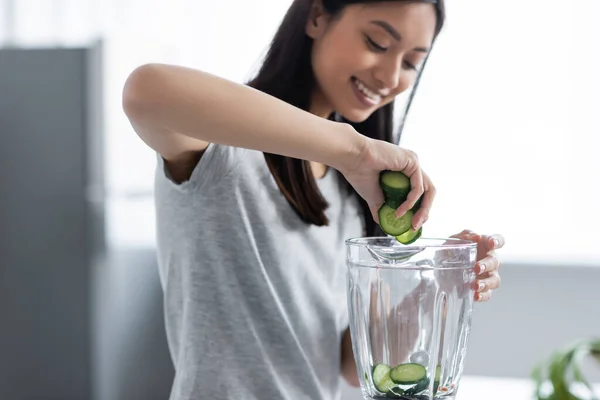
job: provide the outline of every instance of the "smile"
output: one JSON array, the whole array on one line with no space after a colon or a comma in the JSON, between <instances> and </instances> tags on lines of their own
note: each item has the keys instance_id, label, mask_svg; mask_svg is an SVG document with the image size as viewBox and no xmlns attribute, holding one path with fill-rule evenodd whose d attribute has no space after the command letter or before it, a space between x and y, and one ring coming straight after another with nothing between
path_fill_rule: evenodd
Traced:
<instances>
[{"instance_id":1,"label":"smile","mask_svg":"<svg viewBox=\"0 0 600 400\"><path fill-rule=\"evenodd\" d=\"M374 106L379 104L383 98L378 94L369 89L363 82L354 77L352 79L353 86L355 90L355 93L360 101L364 104L368 106Z\"/></svg>"}]
</instances>

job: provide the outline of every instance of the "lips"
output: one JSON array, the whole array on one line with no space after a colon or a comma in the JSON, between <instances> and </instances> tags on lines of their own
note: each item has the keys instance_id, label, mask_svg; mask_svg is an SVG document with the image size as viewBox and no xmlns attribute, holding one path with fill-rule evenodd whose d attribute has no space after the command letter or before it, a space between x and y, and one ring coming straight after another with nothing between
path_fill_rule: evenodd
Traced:
<instances>
[{"instance_id":1,"label":"lips","mask_svg":"<svg viewBox=\"0 0 600 400\"><path fill-rule=\"evenodd\" d=\"M381 103L382 97L380 94L376 93L367 87L364 82L361 81L357 78L353 77L352 82L353 90L359 101L366 106L372 107L377 105Z\"/></svg>"}]
</instances>

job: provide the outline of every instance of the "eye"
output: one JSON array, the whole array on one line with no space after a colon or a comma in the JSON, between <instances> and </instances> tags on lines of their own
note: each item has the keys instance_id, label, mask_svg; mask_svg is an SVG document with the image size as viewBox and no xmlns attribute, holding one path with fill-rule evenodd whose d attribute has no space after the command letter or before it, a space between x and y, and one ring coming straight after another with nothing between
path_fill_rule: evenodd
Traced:
<instances>
[{"instance_id":1,"label":"eye","mask_svg":"<svg viewBox=\"0 0 600 400\"><path fill-rule=\"evenodd\" d=\"M407 69L414 70L416 71L417 69L417 67L413 64L407 61L404 62L404 63Z\"/></svg>"},{"instance_id":2,"label":"eye","mask_svg":"<svg viewBox=\"0 0 600 400\"><path fill-rule=\"evenodd\" d=\"M387 48L382 46L377 43L367 35L365 35L365 39L369 47L373 50L379 52L383 52L387 51Z\"/></svg>"}]
</instances>

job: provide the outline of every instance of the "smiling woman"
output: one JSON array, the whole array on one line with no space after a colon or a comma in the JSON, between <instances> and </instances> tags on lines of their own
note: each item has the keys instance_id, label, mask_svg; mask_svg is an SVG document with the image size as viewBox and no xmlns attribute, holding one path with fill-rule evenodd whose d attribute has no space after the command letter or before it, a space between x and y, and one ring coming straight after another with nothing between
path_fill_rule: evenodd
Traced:
<instances>
[{"instance_id":1,"label":"smiling woman","mask_svg":"<svg viewBox=\"0 0 600 400\"><path fill-rule=\"evenodd\" d=\"M377 211L384 202L379 180L382 170L402 171L410 180L410 193L395 212L400 217L418 203L411 227L416 231L426 222L436 191L414 153L393 144L393 102L400 93L415 91L426 61L444 20L443 1L383 1L297 0L292 3L273 40L259 72L244 86L199 70L164 64L144 64L130 74L123 91L123 107L139 137L157 153L156 204L158 252L165 297L167 331L176 373L171 399L211 398L244 399L339 399L341 374L351 385L358 386L356 366L349 340L344 239L379 233ZM502 239L464 231L461 236L478 242L478 300L485 301L500 282L493 250L502 246Z\"/></svg>"}]
</instances>

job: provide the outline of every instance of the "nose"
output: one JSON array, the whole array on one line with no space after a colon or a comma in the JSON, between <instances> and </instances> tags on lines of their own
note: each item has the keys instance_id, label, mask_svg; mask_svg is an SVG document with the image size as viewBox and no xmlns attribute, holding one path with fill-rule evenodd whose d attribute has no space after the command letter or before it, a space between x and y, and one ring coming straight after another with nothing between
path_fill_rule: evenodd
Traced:
<instances>
[{"instance_id":1,"label":"nose","mask_svg":"<svg viewBox=\"0 0 600 400\"><path fill-rule=\"evenodd\" d=\"M399 86L402 78L402 57L390 57L389 59L381 60L381 62L374 70L373 74L376 81L381 89L392 91Z\"/></svg>"}]
</instances>

